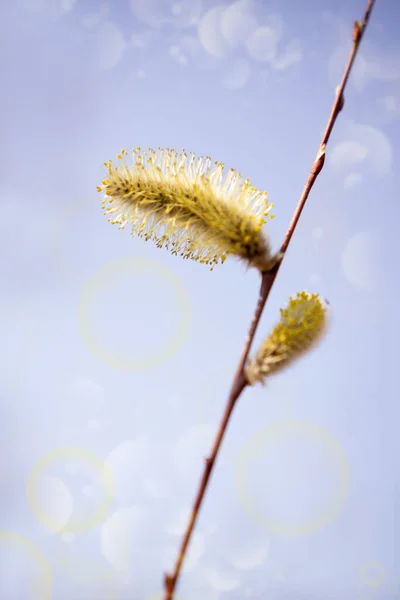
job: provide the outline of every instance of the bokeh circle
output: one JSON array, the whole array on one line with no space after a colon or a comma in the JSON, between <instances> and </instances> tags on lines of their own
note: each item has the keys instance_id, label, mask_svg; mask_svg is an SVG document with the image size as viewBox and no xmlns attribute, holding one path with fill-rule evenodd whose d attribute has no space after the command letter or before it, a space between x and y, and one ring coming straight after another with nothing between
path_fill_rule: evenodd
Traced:
<instances>
[{"instance_id":1,"label":"bokeh circle","mask_svg":"<svg viewBox=\"0 0 400 600\"><path fill-rule=\"evenodd\" d=\"M362 566L361 571L361 580L364 585L375 589L381 587L384 583L386 579L386 572L384 568L380 563L374 562L368 562Z\"/></svg>"},{"instance_id":2,"label":"bokeh circle","mask_svg":"<svg viewBox=\"0 0 400 600\"><path fill-rule=\"evenodd\" d=\"M73 534L82 533L91 529L104 520L108 513L114 498L114 488L112 474L102 459L86 449L82 448L70 447L72 448L60 448L46 454L35 464L28 477L27 486L26 490L28 503L32 512L39 521L49 530L64 534ZM70 518L66 524L61 528L57 527L53 517L44 510L39 497L39 490L41 478L46 476L46 470L58 461L63 459L72 460L77 460L83 463L95 472L100 482L103 493L101 501L91 515L83 518Z\"/></svg>"},{"instance_id":3,"label":"bokeh circle","mask_svg":"<svg viewBox=\"0 0 400 600\"><path fill-rule=\"evenodd\" d=\"M273 533L281 535L292 536L311 534L321 529L332 521L344 506L350 486L350 469L344 452L335 438L322 428L312 423L288 419L266 427L260 430L249 438L240 451L237 461L235 473L235 484L240 503L249 516L258 524ZM269 441L280 441L288 439L295 434L300 434L311 439L323 446L325 450L335 461L339 469L340 479L337 491L325 512L306 521L294 525L261 512L255 505L247 483L247 476L250 464L263 455L262 445ZM276 461L279 465L279 455Z\"/></svg>"},{"instance_id":4,"label":"bokeh circle","mask_svg":"<svg viewBox=\"0 0 400 600\"><path fill-rule=\"evenodd\" d=\"M32 595L25 600L36 600L40 597L40 600L51 600L52 596L53 580L51 567L47 560L39 548L29 539L21 535L14 532L4 530L0 530L0 544L6 544L9 549L10 546L21 548L33 561L39 573L33 585Z\"/></svg>"},{"instance_id":5,"label":"bokeh circle","mask_svg":"<svg viewBox=\"0 0 400 600\"><path fill-rule=\"evenodd\" d=\"M185 287L177 275L170 269L158 262L143 258L135 258L127 257L110 262L96 272L87 282L80 297L78 309L78 321L81 334L86 344L93 354L113 368L131 371L139 371L153 368L163 363L172 357L181 347L185 341L188 334L190 323L190 297ZM119 354L108 348L106 343L100 337L96 331L91 318L91 311L97 295L108 288L114 283L132 276L149 273L159 278L161 283L166 283L173 287L180 314L180 321L172 336L162 345L150 353L133 356ZM139 315L134 315L134 306L131 318L144 318ZM162 288L160 288L160 304L162 309ZM118 299L116 298L116 311L118 304Z\"/></svg>"}]
</instances>

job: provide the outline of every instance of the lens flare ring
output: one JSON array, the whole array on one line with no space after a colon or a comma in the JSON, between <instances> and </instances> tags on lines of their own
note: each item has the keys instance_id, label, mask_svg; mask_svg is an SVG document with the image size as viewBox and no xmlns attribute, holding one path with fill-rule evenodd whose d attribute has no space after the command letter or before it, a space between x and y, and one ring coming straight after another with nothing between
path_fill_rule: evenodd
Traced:
<instances>
[{"instance_id":1,"label":"lens flare ring","mask_svg":"<svg viewBox=\"0 0 400 600\"><path fill-rule=\"evenodd\" d=\"M143 258L133 258L129 257L110 262L96 272L87 282L82 291L78 307L78 322L81 335L91 352L111 367L129 371L138 371L150 369L160 365L171 358L181 348L187 337L191 320L190 305L190 297L184 285L175 273L164 265L155 261ZM129 276L144 274L148 275L150 273L158 277L162 283L166 282L173 287L178 304L180 317L180 321L172 337L161 346L147 355L133 356L119 355L108 348L105 342L101 340L92 321L92 308L98 294L107 289L116 279L122 280Z\"/></svg>"},{"instance_id":2,"label":"lens flare ring","mask_svg":"<svg viewBox=\"0 0 400 600\"><path fill-rule=\"evenodd\" d=\"M240 503L249 516L262 527L276 534L290 536L304 535L313 533L321 529L331 522L338 514L344 505L350 488L350 471L344 451L336 440L324 429L314 424L301 421L285 420L262 429L250 437L239 453L236 465L235 480L236 488ZM289 438L294 434L301 434L322 445L330 456L334 459L339 469L340 477L338 488L329 506L324 513L296 525L291 524L260 512L252 498L247 482L247 477L250 464L262 456L262 444L268 441L275 441Z\"/></svg>"},{"instance_id":3,"label":"lens flare ring","mask_svg":"<svg viewBox=\"0 0 400 600\"><path fill-rule=\"evenodd\" d=\"M51 531L57 530L58 534L73 534L82 533L91 529L104 520L108 513L114 498L114 488L112 474L101 459L91 452L83 448L60 448L46 454L35 464L28 477L26 490L28 503L33 514L45 527ZM46 469L61 459L78 460L90 466L99 479L103 493L103 497L97 508L89 517L78 519L71 518L65 526L60 529L55 525L53 518L46 513L41 505L39 497L39 486L40 480L46 473Z\"/></svg>"}]
</instances>

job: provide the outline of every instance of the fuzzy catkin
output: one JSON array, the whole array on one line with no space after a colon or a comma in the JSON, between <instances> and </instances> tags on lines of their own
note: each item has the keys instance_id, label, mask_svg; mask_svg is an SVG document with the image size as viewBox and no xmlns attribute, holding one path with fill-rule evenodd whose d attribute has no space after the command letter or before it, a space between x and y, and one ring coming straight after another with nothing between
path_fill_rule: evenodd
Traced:
<instances>
[{"instance_id":1,"label":"fuzzy catkin","mask_svg":"<svg viewBox=\"0 0 400 600\"><path fill-rule=\"evenodd\" d=\"M327 328L327 309L326 304L318 294L313 294L303 291L290 299L286 308L281 310L280 322L276 326L262 344L253 361L249 360L245 368L246 381L252 386L257 382L264 383L266 377L280 371L288 366L295 360L313 348L322 337Z\"/></svg>"},{"instance_id":2,"label":"fuzzy catkin","mask_svg":"<svg viewBox=\"0 0 400 600\"><path fill-rule=\"evenodd\" d=\"M185 151L179 154L175 150L159 148L157 152L151 149L142 153L139 147L132 150L132 165L127 162L128 152L124 149L117 157L120 165L115 166L111 160L104 164L108 170L108 176L97 189L105 193L102 206L111 223L118 224L121 230L129 223L133 235L153 240L159 247L170 249L172 253L213 266L224 261L228 255L233 255L261 271L271 268L274 260L271 254L269 243L261 230L267 219L272 217L272 205L267 202L267 194L251 186L248 179L244 180L239 173L232 169L225 175L223 163L212 162L210 157L195 159L193 154L187 155Z\"/></svg>"}]
</instances>

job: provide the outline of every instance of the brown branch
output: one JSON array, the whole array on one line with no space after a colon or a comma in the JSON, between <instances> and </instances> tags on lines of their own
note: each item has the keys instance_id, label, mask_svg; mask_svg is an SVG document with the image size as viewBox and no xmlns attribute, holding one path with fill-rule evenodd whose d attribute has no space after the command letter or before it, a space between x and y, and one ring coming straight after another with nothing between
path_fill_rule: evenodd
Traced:
<instances>
[{"instance_id":1,"label":"brown branch","mask_svg":"<svg viewBox=\"0 0 400 600\"><path fill-rule=\"evenodd\" d=\"M266 302L299 219L310 192L317 178L323 167L325 159L325 149L337 118L344 105L344 90L357 53L358 48L367 25L375 0L369 0L364 15L362 22L355 22L353 28L353 44L341 82L336 91L336 96L320 146L305 186L303 190L277 257L277 263L270 271L262 273L261 288L257 305L245 343L227 402L210 455L205 460L204 470L192 510L180 548L176 563L172 574L165 574L164 581L165 591L164 600L173 600L173 596L193 530L201 507L210 477L233 410L239 397L247 385L244 370L254 336Z\"/></svg>"}]
</instances>

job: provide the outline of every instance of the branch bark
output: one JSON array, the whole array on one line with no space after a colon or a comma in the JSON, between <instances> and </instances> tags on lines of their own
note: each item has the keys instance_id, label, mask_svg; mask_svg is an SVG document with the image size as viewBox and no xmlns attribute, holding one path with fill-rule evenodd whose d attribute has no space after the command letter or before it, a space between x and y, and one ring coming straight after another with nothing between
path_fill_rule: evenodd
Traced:
<instances>
[{"instance_id":1,"label":"branch bark","mask_svg":"<svg viewBox=\"0 0 400 600\"><path fill-rule=\"evenodd\" d=\"M318 152L303 190L277 257L277 261L274 267L269 271L262 273L261 286L257 305L234 378L226 405L210 454L205 460L204 470L183 539L181 543L173 572L164 576L165 600L172 600L188 547L213 469L234 408L238 399L248 384L245 377L244 370L253 340L265 305L309 194L316 180L324 165L326 147L337 118L344 105L344 92L359 46L368 23L375 0L368 0L362 21L353 23L353 42L350 54L340 83L336 91L336 96Z\"/></svg>"}]
</instances>

